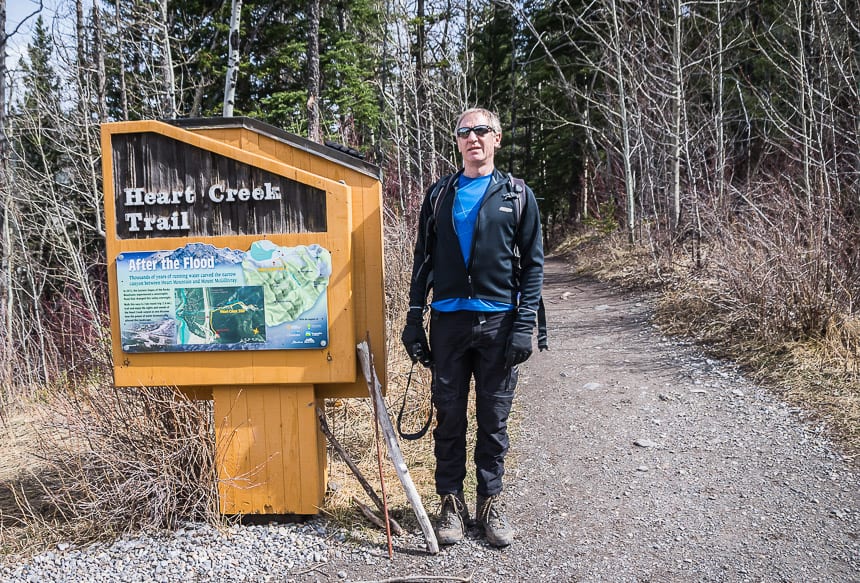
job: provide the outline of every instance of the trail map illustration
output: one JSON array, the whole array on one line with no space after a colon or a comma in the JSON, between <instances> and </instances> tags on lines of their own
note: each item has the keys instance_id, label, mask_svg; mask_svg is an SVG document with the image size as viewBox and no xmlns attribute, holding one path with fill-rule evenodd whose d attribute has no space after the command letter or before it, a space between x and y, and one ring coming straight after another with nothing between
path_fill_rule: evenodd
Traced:
<instances>
[{"instance_id":1,"label":"trail map illustration","mask_svg":"<svg viewBox=\"0 0 860 583\"><path fill-rule=\"evenodd\" d=\"M195 337L203 340L207 343L226 344L241 342L266 342L265 311L262 289L258 286L245 286L243 287L177 288L175 292L177 318L181 323L180 329L185 332L179 336L179 343L192 343Z\"/></svg>"},{"instance_id":2,"label":"trail map illustration","mask_svg":"<svg viewBox=\"0 0 860 583\"><path fill-rule=\"evenodd\" d=\"M173 352L231 350L301 349L323 348L328 345L327 290L332 270L330 252L319 245L280 247L267 240L254 242L247 252L218 248L208 244L192 243L173 251L153 251L121 254L117 258L120 322L123 350L127 352Z\"/></svg>"},{"instance_id":3,"label":"trail map illustration","mask_svg":"<svg viewBox=\"0 0 860 583\"><path fill-rule=\"evenodd\" d=\"M266 307L266 325L274 326L295 320L302 313L314 305L322 293L326 290L331 272L331 258L329 252L316 245L287 248L275 246L266 241L254 244L243 263L246 283L261 286L265 295Z\"/></svg>"}]
</instances>

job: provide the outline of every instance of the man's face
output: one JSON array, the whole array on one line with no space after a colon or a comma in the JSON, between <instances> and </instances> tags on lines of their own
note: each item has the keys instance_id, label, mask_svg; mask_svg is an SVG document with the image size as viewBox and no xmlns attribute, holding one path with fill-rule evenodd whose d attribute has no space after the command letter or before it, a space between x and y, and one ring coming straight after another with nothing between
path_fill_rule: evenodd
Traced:
<instances>
[{"instance_id":1,"label":"man's face","mask_svg":"<svg viewBox=\"0 0 860 583\"><path fill-rule=\"evenodd\" d=\"M465 165L492 165L496 148L500 145L501 136L499 132L491 131L482 136L478 136L476 132L472 131L466 137L456 137L458 149L462 156ZM460 120L458 128L482 126L490 126L489 120L482 113L470 113Z\"/></svg>"}]
</instances>

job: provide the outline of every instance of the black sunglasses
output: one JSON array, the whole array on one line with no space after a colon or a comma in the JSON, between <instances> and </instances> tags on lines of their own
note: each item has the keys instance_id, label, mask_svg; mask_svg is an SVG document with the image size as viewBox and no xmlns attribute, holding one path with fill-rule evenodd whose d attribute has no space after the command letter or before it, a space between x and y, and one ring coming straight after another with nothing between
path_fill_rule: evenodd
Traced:
<instances>
[{"instance_id":1,"label":"black sunglasses","mask_svg":"<svg viewBox=\"0 0 860 583\"><path fill-rule=\"evenodd\" d=\"M458 128L455 132L458 138L466 139L472 131L479 137L485 137L489 132L496 132L493 128L487 125L476 125L478 126L470 127L464 126Z\"/></svg>"}]
</instances>

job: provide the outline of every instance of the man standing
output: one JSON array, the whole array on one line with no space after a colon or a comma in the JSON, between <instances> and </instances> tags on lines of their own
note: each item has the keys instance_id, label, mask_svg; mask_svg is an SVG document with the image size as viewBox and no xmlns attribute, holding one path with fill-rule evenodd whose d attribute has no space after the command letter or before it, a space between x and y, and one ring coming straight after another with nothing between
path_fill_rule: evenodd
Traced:
<instances>
[{"instance_id":1,"label":"man standing","mask_svg":"<svg viewBox=\"0 0 860 583\"><path fill-rule=\"evenodd\" d=\"M436 466L435 479L442 506L435 529L441 545L461 542L470 516L462 489L466 471L467 402L471 378L475 379L477 435L474 457L477 482L476 517L491 546L509 546L514 536L499 503L508 444L507 424L517 380L517 366L529 358L543 279L543 253L539 214L534 194L520 181L494 168L494 156L502 141L498 115L485 109L472 108L460 114L455 129L456 141L464 166L458 173L444 177L431 187L422 205L415 249L407 321L401 338L413 362L422 362L433 370L432 392L437 424L434 430ZM433 291L429 346L423 326L425 304L431 287Z\"/></svg>"}]
</instances>

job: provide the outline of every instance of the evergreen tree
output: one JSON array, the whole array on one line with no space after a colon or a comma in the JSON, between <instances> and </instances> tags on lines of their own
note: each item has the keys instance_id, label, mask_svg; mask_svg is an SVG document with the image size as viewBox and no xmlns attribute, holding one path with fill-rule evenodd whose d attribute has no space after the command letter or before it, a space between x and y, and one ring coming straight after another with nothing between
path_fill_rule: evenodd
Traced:
<instances>
[{"instance_id":1,"label":"evergreen tree","mask_svg":"<svg viewBox=\"0 0 860 583\"><path fill-rule=\"evenodd\" d=\"M17 133L20 159L29 170L44 177L52 177L59 171L61 163L61 151L57 144L61 104L60 84L52 64L54 49L53 40L40 15L36 20L31 41L26 50L27 59L20 59L19 66L23 73L23 99L13 109L14 124L18 129Z\"/></svg>"},{"instance_id":2,"label":"evergreen tree","mask_svg":"<svg viewBox=\"0 0 860 583\"><path fill-rule=\"evenodd\" d=\"M576 104L569 86L580 82L572 65L574 50L565 34L562 19L566 17L557 5L532 7L527 5L515 13L511 7L494 4L487 6L483 17L487 24L481 27L468 49L474 57L475 67L474 79L475 101L499 112L507 133L504 138L505 147L499 153L498 166L523 177L534 189L539 198L545 222L571 215L576 210L585 140L575 124L564 121L577 119ZM529 30L523 25L527 17L536 30ZM544 46L536 46L535 33L540 35Z\"/></svg>"},{"instance_id":3,"label":"evergreen tree","mask_svg":"<svg viewBox=\"0 0 860 583\"><path fill-rule=\"evenodd\" d=\"M246 115L257 118L300 135L307 134L307 22L306 5L304 0L244 1L241 16L240 51L240 71L236 90L234 115ZM324 135L359 145L370 141L370 130L378 126L380 113L374 82L376 54L372 38L379 25L374 5L368 0L353 2L323 3L320 21L321 109ZM223 99L223 79L226 69L226 44L228 16L223 4L201 0L171 6L171 35L178 58L181 85L178 89L181 114L220 116Z\"/></svg>"},{"instance_id":4,"label":"evergreen tree","mask_svg":"<svg viewBox=\"0 0 860 583\"><path fill-rule=\"evenodd\" d=\"M323 121L327 122L330 134L338 134L343 142L358 147L371 146L373 139L372 132L379 126L381 113L375 78L379 53L373 40L381 25L374 3L369 0L355 0L351 2L335 2L326 6L321 24L321 34L325 42L321 43L322 91Z\"/></svg>"},{"instance_id":5,"label":"evergreen tree","mask_svg":"<svg viewBox=\"0 0 860 583\"><path fill-rule=\"evenodd\" d=\"M378 125L379 108L373 82L375 51L369 39L374 27L378 26L378 18L370 2L363 0L355 2L323 3L319 35L321 80L320 101L323 134L359 146L369 141L369 131ZM252 7L248 17L251 22L266 18L268 26L251 28L243 55L247 53L237 93L237 107L243 104L248 114L301 135L306 135L307 83L307 38L303 2L283 2L276 9L269 3Z\"/></svg>"}]
</instances>

